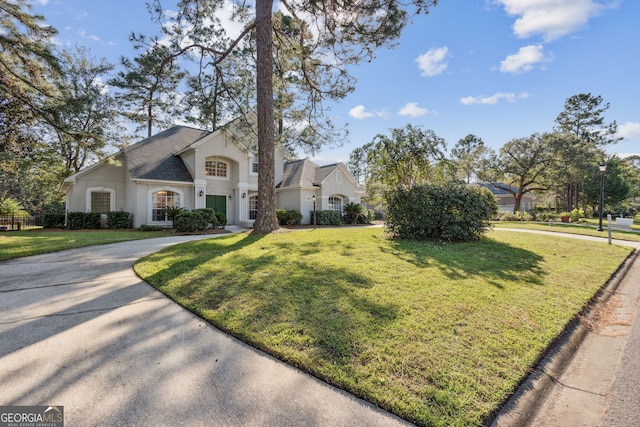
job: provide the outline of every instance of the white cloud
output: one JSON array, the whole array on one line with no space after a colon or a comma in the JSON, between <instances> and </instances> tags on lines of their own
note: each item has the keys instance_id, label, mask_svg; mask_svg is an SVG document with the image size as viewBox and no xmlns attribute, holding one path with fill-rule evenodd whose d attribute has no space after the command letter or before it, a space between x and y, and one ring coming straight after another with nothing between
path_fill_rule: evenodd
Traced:
<instances>
[{"instance_id":1,"label":"white cloud","mask_svg":"<svg viewBox=\"0 0 640 427\"><path fill-rule=\"evenodd\" d=\"M406 116L415 117L423 116L429 113L429 109L419 107L417 102L410 102L406 104L399 110L398 114L402 116Z\"/></svg>"},{"instance_id":2,"label":"white cloud","mask_svg":"<svg viewBox=\"0 0 640 427\"><path fill-rule=\"evenodd\" d=\"M640 122L627 122L623 124L619 125L618 124L616 136L625 138L629 139L634 138L640 138Z\"/></svg>"},{"instance_id":3,"label":"white cloud","mask_svg":"<svg viewBox=\"0 0 640 427\"><path fill-rule=\"evenodd\" d=\"M512 27L515 34L521 38L527 38L541 34L546 43L586 27L590 18L597 16L604 8L617 6L615 2L606 5L593 0L494 0L498 3L503 5L506 12L512 16L518 16Z\"/></svg>"},{"instance_id":4,"label":"white cloud","mask_svg":"<svg viewBox=\"0 0 640 427\"><path fill-rule=\"evenodd\" d=\"M100 41L101 39L97 36L92 34L88 34L85 29L80 29L79 31L78 29L78 34L83 38L85 38L94 41Z\"/></svg>"},{"instance_id":5,"label":"white cloud","mask_svg":"<svg viewBox=\"0 0 640 427\"><path fill-rule=\"evenodd\" d=\"M525 99L529 97L529 94L525 92L519 94L511 93L506 93L500 92L490 96L479 96L477 97L471 96L460 99L460 102L465 105L475 105L479 104L484 105L492 105L497 104L501 100L505 100L511 103L515 102L521 99Z\"/></svg>"},{"instance_id":6,"label":"white cloud","mask_svg":"<svg viewBox=\"0 0 640 427\"><path fill-rule=\"evenodd\" d=\"M500 71L503 72L515 74L531 71L536 64L546 63L551 61L552 57L544 54L544 49L542 45L528 45L530 46L521 47L516 54L509 55L500 63Z\"/></svg>"},{"instance_id":7,"label":"white cloud","mask_svg":"<svg viewBox=\"0 0 640 427\"><path fill-rule=\"evenodd\" d=\"M448 67L448 63L446 61L448 50L448 46L442 46L444 47L430 49L426 53L419 55L416 61L421 72L421 76L431 77L442 73Z\"/></svg>"},{"instance_id":8,"label":"white cloud","mask_svg":"<svg viewBox=\"0 0 640 427\"><path fill-rule=\"evenodd\" d=\"M359 105L349 110L349 115L354 118L359 120L374 117L383 117L388 114L383 110L376 112L368 112L364 106L365 105Z\"/></svg>"}]
</instances>

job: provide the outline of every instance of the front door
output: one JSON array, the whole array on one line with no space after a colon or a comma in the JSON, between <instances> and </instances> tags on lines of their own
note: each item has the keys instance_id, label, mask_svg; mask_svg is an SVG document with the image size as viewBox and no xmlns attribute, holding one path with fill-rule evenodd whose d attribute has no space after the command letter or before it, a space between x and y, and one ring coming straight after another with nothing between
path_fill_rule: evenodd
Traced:
<instances>
[{"instance_id":1,"label":"front door","mask_svg":"<svg viewBox=\"0 0 640 427\"><path fill-rule=\"evenodd\" d=\"M223 195L206 195L206 208L212 208L215 212L220 213L227 215L227 211L226 204L227 198Z\"/></svg>"}]
</instances>

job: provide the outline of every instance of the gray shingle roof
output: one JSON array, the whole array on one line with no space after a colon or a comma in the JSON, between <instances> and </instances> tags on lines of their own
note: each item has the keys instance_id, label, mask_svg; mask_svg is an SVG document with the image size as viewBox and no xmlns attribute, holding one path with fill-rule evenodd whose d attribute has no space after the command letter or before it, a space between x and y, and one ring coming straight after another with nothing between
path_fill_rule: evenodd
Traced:
<instances>
[{"instance_id":1,"label":"gray shingle roof","mask_svg":"<svg viewBox=\"0 0 640 427\"><path fill-rule=\"evenodd\" d=\"M194 180L180 157L174 155L185 149L195 142L208 135L211 132L182 126L175 126L171 128L136 143L124 149L130 175L132 179L147 179L188 182Z\"/></svg>"},{"instance_id":2,"label":"gray shingle roof","mask_svg":"<svg viewBox=\"0 0 640 427\"><path fill-rule=\"evenodd\" d=\"M307 159L306 159L285 163L283 178L282 182L277 185L277 188L298 187L308 187L319 186L326 177L337 168L337 164L328 165L324 166L320 166Z\"/></svg>"}]
</instances>

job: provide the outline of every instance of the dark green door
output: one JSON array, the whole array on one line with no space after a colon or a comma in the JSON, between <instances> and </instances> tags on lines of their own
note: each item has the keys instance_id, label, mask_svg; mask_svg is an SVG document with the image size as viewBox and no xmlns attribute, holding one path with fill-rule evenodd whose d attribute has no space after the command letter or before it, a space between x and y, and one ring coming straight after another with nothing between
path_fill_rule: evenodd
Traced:
<instances>
[{"instance_id":1,"label":"dark green door","mask_svg":"<svg viewBox=\"0 0 640 427\"><path fill-rule=\"evenodd\" d=\"M215 212L224 214L225 215L227 214L226 205L226 196L222 195L206 195L206 208L212 208Z\"/></svg>"}]
</instances>

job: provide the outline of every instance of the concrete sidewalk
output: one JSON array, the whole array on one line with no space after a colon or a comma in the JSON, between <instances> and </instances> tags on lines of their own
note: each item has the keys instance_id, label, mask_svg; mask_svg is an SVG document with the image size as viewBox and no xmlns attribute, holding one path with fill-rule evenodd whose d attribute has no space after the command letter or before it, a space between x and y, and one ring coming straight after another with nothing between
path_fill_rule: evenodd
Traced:
<instances>
[{"instance_id":1,"label":"concrete sidewalk","mask_svg":"<svg viewBox=\"0 0 640 427\"><path fill-rule=\"evenodd\" d=\"M493 426L594 427L598 426L635 427L640 426L640 338L640 319L637 314L640 303L640 247L638 243L615 240L611 243L635 247L634 253L608 284L588 318L575 323L563 339L537 367L495 419ZM573 238L606 241L607 239L566 235Z\"/></svg>"},{"instance_id":2,"label":"concrete sidewalk","mask_svg":"<svg viewBox=\"0 0 640 427\"><path fill-rule=\"evenodd\" d=\"M242 343L217 330L168 299L136 276L131 267L138 258L179 242L213 236L186 236L128 242L67 251L0 262L0 405L64 405L66 426L321 426L403 426L406 422Z\"/></svg>"}]
</instances>

